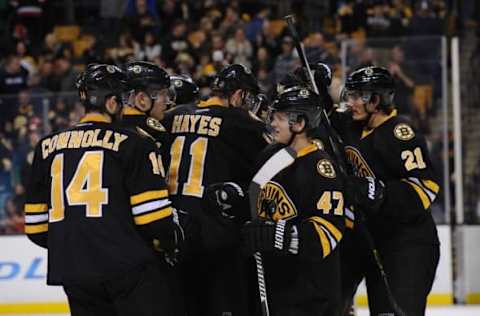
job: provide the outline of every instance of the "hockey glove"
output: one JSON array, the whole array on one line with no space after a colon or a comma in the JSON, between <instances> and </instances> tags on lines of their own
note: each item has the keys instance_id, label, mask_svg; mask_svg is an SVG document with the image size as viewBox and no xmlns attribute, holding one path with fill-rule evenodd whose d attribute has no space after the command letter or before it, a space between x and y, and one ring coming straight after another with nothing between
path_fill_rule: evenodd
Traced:
<instances>
[{"instance_id":1,"label":"hockey glove","mask_svg":"<svg viewBox=\"0 0 480 316\"><path fill-rule=\"evenodd\" d=\"M280 220L276 222L272 221L256 221L248 222L244 225L242 232L244 252L248 255L251 255L257 252L265 252L276 253L282 255L298 253L299 241L297 227L288 223L284 220Z\"/></svg>"},{"instance_id":2,"label":"hockey glove","mask_svg":"<svg viewBox=\"0 0 480 316\"><path fill-rule=\"evenodd\" d=\"M231 219L235 218L237 214L233 213L237 206L245 196L242 188L237 184L233 182L225 182L221 183L218 183L208 186L205 193L205 196L207 204L207 210L215 213L216 214L220 214L225 217Z\"/></svg>"},{"instance_id":3,"label":"hockey glove","mask_svg":"<svg viewBox=\"0 0 480 316\"><path fill-rule=\"evenodd\" d=\"M346 185L346 192L347 200L351 205L358 206L370 213L375 213L379 210L383 203L385 199L385 186L383 182L374 178L370 177L360 177L352 176L347 178Z\"/></svg>"}]
</instances>

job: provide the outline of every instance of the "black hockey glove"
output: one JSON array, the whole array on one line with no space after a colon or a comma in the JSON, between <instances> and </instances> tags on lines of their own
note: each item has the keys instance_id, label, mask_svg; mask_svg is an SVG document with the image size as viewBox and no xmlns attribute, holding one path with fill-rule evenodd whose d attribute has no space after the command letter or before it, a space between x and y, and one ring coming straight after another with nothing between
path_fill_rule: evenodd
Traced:
<instances>
[{"instance_id":1,"label":"black hockey glove","mask_svg":"<svg viewBox=\"0 0 480 316\"><path fill-rule=\"evenodd\" d=\"M383 182L379 180L375 179L371 177L361 177L351 176L347 178L346 185L346 196L347 200L351 205L360 207L366 211L370 213L375 213L379 210L385 199L385 186Z\"/></svg>"},{"instance_id":2,"label":"black hockey glove","mask_svg":"<svg viewBox=\"0 0 480 316\"><path fill-rule=\"evenodd\" d=\"M257 221L247 222L244 226L242 232L244 252L248 255L252 255L256 252L265 252L276 253L282 255L298 253L299 242L298 233L296 226L289 224L284 220L280 220L276 222L272 221Z\"/></svg>"},{"instance_id":3,"label":"black hockey glove","mask_svg":"<svg viewBox=\"0 0 480 316\"><path fill-rule=\"evenodd\" d=\"M208 186L205 193L205 197L207 205L207 210L216 214L220 214L225 217L232 219L236 217L236 214L233 212L237 209L236 206L240 204L241 200L244 199L245 195L242 188L237 184L233 182L224 182L222 183L218 183Z\"/></svg>"}]
</instances>

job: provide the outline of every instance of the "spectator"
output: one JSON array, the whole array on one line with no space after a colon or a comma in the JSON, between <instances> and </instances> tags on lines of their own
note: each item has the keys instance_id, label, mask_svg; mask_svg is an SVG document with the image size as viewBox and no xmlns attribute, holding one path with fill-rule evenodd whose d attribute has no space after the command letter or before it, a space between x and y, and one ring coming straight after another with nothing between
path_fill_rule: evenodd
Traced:
<instances>
[{"instance_id":1,"label":"spectator","mask_svg":"<svg viewBox=\"0 0 480 316\"><path fill-rule=\"evenodd\" d=\"M256 58L254 59L254 63L252 69L254 73L257 73L259 69L263 69L268 72L269 74L273 67L273 62L271 57L266 47L259 47L257 51Z\"/></svg>"},{"instance_id":2,"label":"spectator","mask_svg":"<svg viewBox=\"0 0 480 316\"><path fill-rule=\"evenodd\" d=\"M410 71L405 67L404 62L404 53L403 49L399 46L395 46L391 52L391 61L388 68L393 77L395 81L395 86L396 90L394 98L394 103L398 110L400 114L410 114L411 106L411 95L415 84L411 76L409 75Z\"/></svg>"},{"instance_id":3,"label":"spectator","mask_svg":"<svg viewBox=\"0 0 480 316\"><path fill-rule=\"evenodd\" d=\"M130 0L127 5L126 18L126 22L130 30L135 41L139 42L143 41L146 32L150 31L157 35L160 33L160 25L159 18L157 12L156 5L156 1L152 0Z\"/></svg>"},{"instance_id":4,"label":"spectator","mask_svg":"<svg viewBox=\"0 0 480 316\"><path fill-rule=\"evenodd\" d=\"M53 81L54 91L59 92L75 91L75 82L77 75L74 70L70 59L62 56L60 56L54 61L54 65L52 81Z\"/></svg>"},{"instance_id":5,"label":"spectator","mask_svg":"<svg viewBox=\"0 0 480 316\"><path fill-rule=\"evenodd\" d=\"M0 124L3 124L7 120L11 120L16 110L14 107L16 98L16 94L22 90L27 88L27 85L29 73L25 68L21 66L21 59L15 55L10 55L6 58L4 66L0 71L0 82L1 108L2 114L0 118Z\"/></svg>"},{"instance_id":6,"label":"spectator","mask_svg":"<svg viewBox=\"0 0 480 316\"><path fill-rule=\"evenodd\" d=\"M187 25L184 21L178 20L173 26L171 34L167 37L163 46L164 50L162 56L165 61L167 65L171 65L175 60L179 53L191 53L191 47L188 41L187 36Z\"/></svg>"},{"instance_id":7,"label":"spectator","mask_svg":"<svg viewBox=\"0 0 480 316\"><path fill-rule=\"evenodd\" d=\"M261 35L257 37L256 47L258 47L262 46L266 47L272 56L277 56L281 53L281 49L276 35L273 30L269 21L265 21L262 28L262 32Z\"/></svg>"},{"instance_id":8,"label":"spectator","mask_svg":"<svg viewBox=\"0 0 480 316\"><path fill-rule=\"evenodd\" d=\"M57 55L59 50L60 50L61 45L58 41L54 33L50 33L45 36L41 53L41 56L48 58L52 58Z\"/></svg>"},{"instance_id":9,"label":"spectator","mask_svg":"<svg viewBox=\"0 0 480 316\"><path fill-rule=\"evenodd\" d=\"M320 62L328 64L334 64L334 59L332 55L326 50L324 37L322 33L317 32L310 35L305 50L306 55L309 62L314 64Z\"/></svg>"},{"instance_id":10,"label":"spectator","mask_svg":"<svg viewBox=\"0 0 480 316\"><path fill-rule=\"evenodd\" d=\"M23 234L24 230L24 224L23 209L18 209L15 204L12 198L5 199L5 218L2 220L0 220L0 231L4 234Z\"/></svg>"},{"instance_id":11,"label":"spectator","mask_svg":"<svg viewBox=\"0 0 480 316\"><path fill-rule=\"evenodd\" d=\"M9 55L6 59L3 69L0 70L0 94L15 94L24 89L27 88L28 79L29 73L27 69L21 65L21 58L16 55Z\"/></svg>"},{"instance_id":12,"label":"spectator","mask_svg":"<svg viewBox=\"0 0 480 316\"><path fill-rule=\"evenodd\" d=\"M101 36L103 40L106 44L110 46L114 45L115 41L115 36L120 33L121 27L121 20L125 13L127 8L128 0L100 0L100 18L102 32Z\"/></svg>"},{"instance_id":13,"label":"spectator","mask_svg":"<svg viewBox=\"0 0 480 316\"><path fill-rule=\"evenodd\" d=\"M111 49L109 53L109 57L113 60L115 64L123 64L130 60L134 58L134 57L138 52L140 48L138 42L133 39L130 33L126 32L120 35L118 45L117 47Z\"/></svg>"},{"instance_id":14,"label":"spectator","mask_svg":"<svg viewBox=\"0 0 480 316\"><path fill-rule=\"evenodd\" d=\"M374 5L371 11L368 15L366 21L367 35L370 37L387 37L391 34L389 33L392 22L386 11L386 7L383 3L379 2Z\"/></svg>"},{"instance_id":15,"label":"spectator","mask_svg":"<svg viewBox=\"0 0 480 316\"><path fill-rule=\"evenodd\" d=\"M37 72L36 64L35 60L30 53L28 48L26 42L22 41L18 41L16 45L16 54L21 60L20 65L27 70L29 74L33 74Z\"/></svg>"},{"instance_id":16,"label":"spectator","mask_svg":"<svg viewBox=\"0 0 480 316\"><path fill-rule=\"evenodd\" d=\"M162 4L159 14L160 30L160 34L164 37L169 36L169 31L175 23L182 15L181 8L177 4L175 0L165 0Z\"/></svg>"},{"instance_id":17,"label":"spectator","mask_svg":"<svg viewBox=\"0 0 480 316\"><path fill-rule=\"evenodd\" d=\"M38 84L38 87L49 90L50 91L55 91L55 83L53 77L53 61L50 59L45 59L40 63L39 68L40 80Z\"/></svg>"},{"instance_id":18,"label":"spectator","mask_svg":"<svg viewBox=\"0 0 480 316\"><path fill-rule=\"evenodd\" d=\"M236 30L242 27L242 23L239 18L238 12L231 6L228 6L225 12L224 18L221 23L220 26L219 31L225 38L229 38L233 36L235 34Z\"/></svg>"},{"instance_id":19,"label":"spectator","mask_svg":"<svg viewBox=\"0 0 480 316\"><path fill-rule=\"evenodd\" d=\"M393 36L401 36L405 35L409 26L411 18L413 14L410 6L405 3L405 0L395 0L392 2L392 6L390 10L391 27L390 32Z\"/></svg>"},{"instance_id":20,"label":"spectator","mask_svg":"<svg viewBox=\"0 0 480 316\"><path fill-rule=\"evenodd\" d=\"M265 7L260 10L258 14L256 14L252 20L245 25L245 34L247 38L251 43L255 43L257 39L257 37L261 34L263 25L266 20L267 16L269 15L270 11L268 7Z\"/></svg>"},{"instance_id":21,"label":"spectator","mask_svg":"<svg viewBox=\"0 0 480 316\"><path fill-rule=\"evenodd\" d=\"M291 73L299 66L299 62L298 58L294 53L294 48L293 39L289 36L284 36L282 43L282 53L277 57L274 68L274 77L276 82L280 82L287 74Z\"/></svg>"},{"instance_id":22,"label":"spectator","mask_svg":"<svg viewBox=\"0 0 480 316\"><path fill-rule=\"evenodd\" d=\"M416 4L416 9L411 21L409 31L410 35L414 36L427 35L437 35L441 34L442 30L442 23L440 19L436 16L432 10L431 6L429 5L428 1L422 0Z\"/></svg>"},{"instance_id":23,"label":"spectator","mask_svg":"<svg viewBox=\"0 0 480 316\"><path fill-rule=\"evenodd\" d=\"M156 36L151 31L145 33L145 36L144 43L139 50L137 56L136 54L136 59L149 61L151 62L155 60L155 58L160 57L161 55L162 47L158 42Z\"/></svg>"},{"instance_id":24,"label":"spectator","mask_svg":"<svg viewBox=\"0 0 480 316\"><path fill-rule=\"evenodd\" d=\"M225 47L227 53L230 54L230 63L242 64L248 68L251 68L251 64L250 60L253 53L252 44L246 39L244 29L240 28L235 31L235 37L228 40Z\"/></svg>"}]
</instances>

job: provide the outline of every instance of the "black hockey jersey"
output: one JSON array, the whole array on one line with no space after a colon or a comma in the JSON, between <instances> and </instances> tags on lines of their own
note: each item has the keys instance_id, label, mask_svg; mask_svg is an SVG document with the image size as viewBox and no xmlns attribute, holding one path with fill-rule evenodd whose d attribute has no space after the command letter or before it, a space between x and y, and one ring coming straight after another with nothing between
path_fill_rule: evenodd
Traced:
<instances>
[{"instance_id":1,"label":"black hockey jersey","mask_svg":"<svg viewBox=\"0 0 480 316\"><path fill-rule=\"evenodd\" d=\"M345 153L354 173L358 176L365 177L370 176L383 181L386 186L386 199L376 216L367 218L367 224L378 246L384 245L390 247L410 242L438 243L436 228L430 210L430 206L435 199L440 189L433 171L425 138L414 130L410 122L394 110L379 126L373 129L364 129L349 118L337 119L336 127L340 130L345 146Z\"/></svg>"},{"instance_id":2,"label":"black hockey jersey","mask_svg":"<svg viewBox=\"0 0 480 316\"><path fill-rule=\"evenodd\" d=\"M265 124L244 109L222 107L222 101L214 97L195 106L191 105L179 106L167 112L162 124L167 130L170 139L165 146L169 149L167 161L169 165L168 178L169 193L176 208L195 212L203 207L199 201L203 198L205 188L212 184L229 181L235 182L246 187L253 177L255 161L258 155L267 144L268 139ZM244 213L249 216L248 208Z\"/></svg>"},{"instance_id":3,"label":"black hockey jersey","mask_svg":"<svg viewBox=\"0 0 480 316\"><path fill-rule=\"evenodd\" d=\"M135 131L141 135L152 139L160 150L161 155L163 150L165 150L165 146L162 147L162 144L166 142L167 136L166 130L160 122L156 119L148 116L142 112L130 106L125 106L122 112L122 118L119 124L120 127L129 129ZM163 159L163 155L159 156L160 169L164 177L165 175L165 162Z\"/></svg>"},{"instance_id":4,"label":"black hockey jersey","mask_svg":"<svg viewBox=\"0 0 480 316\"><path fill-rule=\"evenodd\" d=\"M272 301L288 302L292 304L311 303L314 299L338 301L340 293L339 253L337 247L343 236L345 225L345 204L343 190L343 178L327 153L319 148L317 144L311 144L298 152L294 163L278 173L264 187L259 195L257 206L259 217L277 221L281 219L297 225L299 238L299 254L282 256L264 254L264 262L268 295L273 297ZM261 161L266 161L271 155L267 154Z\"/></svg>"},{"instance_id":5,"label":"black hockey jersey","mask_svg":"<svg viewBox=\"0 0 480 316\"><path fill-rule=\"evenodd\" d=\"M62 284L108 280L156 258L152 248L147 241L156 237L166 249L174 246L174 225L172 219L172 210L165 182L159 169L157 148L152 141L129 130L116 128L105 120L105 116L98 114L87 114L78 125L70 129L50 135L42 139L36 147L25 207L25 231L30 239L37 244L48 249L48 284Z\"/></svg>"}]
</instances>

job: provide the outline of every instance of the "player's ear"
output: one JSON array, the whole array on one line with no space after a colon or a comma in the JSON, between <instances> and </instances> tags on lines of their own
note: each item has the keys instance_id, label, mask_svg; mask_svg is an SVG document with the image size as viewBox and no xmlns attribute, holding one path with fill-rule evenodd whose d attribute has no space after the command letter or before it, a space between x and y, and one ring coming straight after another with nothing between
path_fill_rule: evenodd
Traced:
<instances>
[{"instance_id":1,"label":"player's ear","mask_svg":"<svg viewBox=\"0 0 480 316\"><path fill-rule=\"evenodd\" d=\"M116 96L111 96L106 99L105 107L108 113L112 115L116 114L117 113L120 106L118 103L117 98Z\"/></svg>"},{"instance_id":2,"label":"player's ear","mask_svg":"<svg viewBox=\"0 0 480 316\"><path fill-rule=\"evenodd\" d=\"M301 132L305 129L306 123L305 118L302 117L292 126L292 130L295 132Z\"/></svg>"},{"instance_id":3,"label":"player's ear","mask_svg":"<svg viewBox=\"0 0 480 316\"><path fill-rule=\"evenodd\" d=\"M141 91L135 94L135 106L143 112L145 112L149 109L150 105L149 103L148 105L148 98L146 97L147 95L142 91Z\"/></svg>"},{"instance_id":4,"label":"player's ear","mask_svg":"<svg viewBox=\"0 0 480 316\"><path fill-rule=\"evenodd\" d=\"M377 94L373 94L370 99L367 105L369 109L367 109L371 112L375 111L375 110L379 109L380 101L380 96Z\"/></svg>"}]
</instances>

